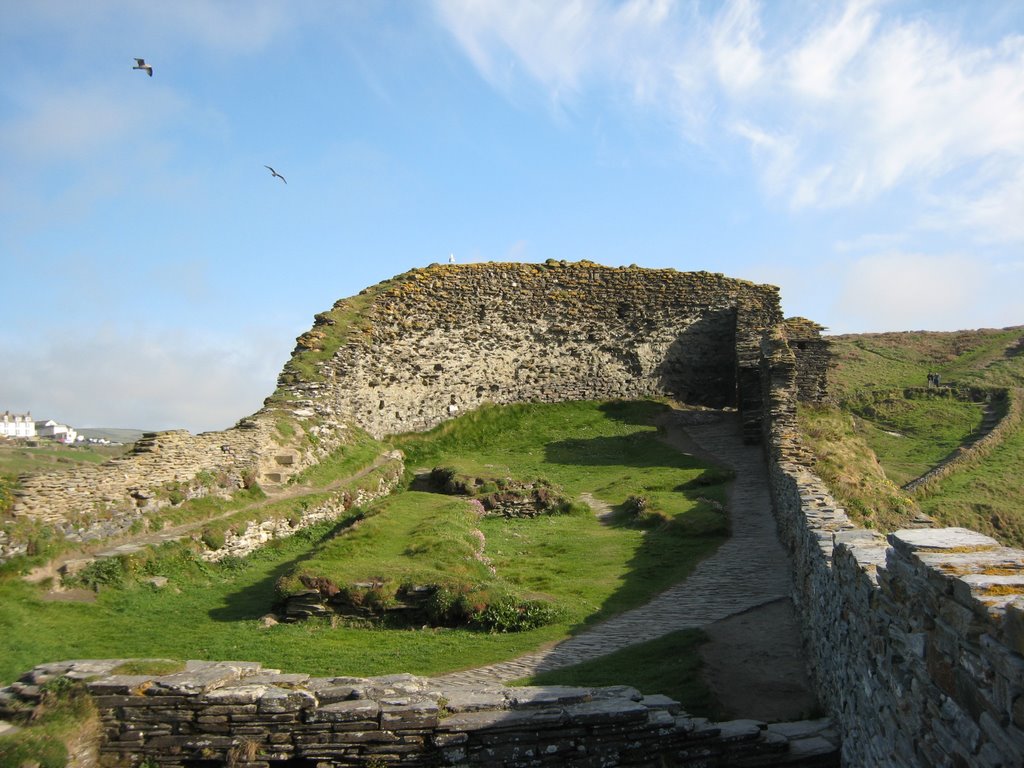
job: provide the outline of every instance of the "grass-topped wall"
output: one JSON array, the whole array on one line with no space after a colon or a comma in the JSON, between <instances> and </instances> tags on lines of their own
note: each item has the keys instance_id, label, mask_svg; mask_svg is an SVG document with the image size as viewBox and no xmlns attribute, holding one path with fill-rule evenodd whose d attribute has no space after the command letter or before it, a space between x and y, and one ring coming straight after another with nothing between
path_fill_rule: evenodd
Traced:
<instances>
[{"instance_id":1,"label":"grass-topped wall","mask_svg":"<svg viewBox=\"0 0 1024 768\"><path fill-rule=\"evenodd\" d=\"M777 289L711 273L605 267L589 262L549 262L542 264L500 264L436 265L406 273L340 302L317 318L313 329L299 337L294 355L285 368L271 402L330 419L355 423L376 436L429 428L446 419L485 403L606 399L669 395L687 403L715 406L737 406L741 401L737 342L752 339L781 320Z\"/></svg>"}]
</instances>

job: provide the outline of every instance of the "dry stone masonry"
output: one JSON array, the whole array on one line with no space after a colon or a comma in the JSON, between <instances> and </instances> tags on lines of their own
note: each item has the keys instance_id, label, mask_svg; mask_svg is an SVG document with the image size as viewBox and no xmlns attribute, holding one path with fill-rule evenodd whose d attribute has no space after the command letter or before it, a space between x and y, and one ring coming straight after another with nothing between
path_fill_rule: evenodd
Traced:
<instances>
[{"instance_id":1,"label":"dry stone masonry","mask_svg":"<svg viewBox=\"0 0 1024 768\"><path fill-rule=\"evenodd\" d=\"M827 720L768 725L748 720L715 723L689 716L665 696L643 696L633 688L501 687L470 689L403 674L368 679L347 677L314 678L304 674L285 674L246 662L189 662L183 672L157 676L112 674L120 660L62 662L39 666L0 694L0 716L29 707L40 698L40 686L60 676L85 682L99 712L102 739L100 762L109 766L148 765L169 768L224 765L251 768L306 766L446 766L451 765L523 767L671 766L789 766L793 768L826 768L837 764Z\"/></svg>"},{"instance_id":2,"label":"dry stone masonry","mask_svg":"<svg viewBox=\"0 0 1024 768\"><path fill-rule=\"evenodd\" d=\"M811 462L794 429L799 367L792 351L778 338L768 338L763 345L764 384L771 417L764 420L766 448L779 530L794 569L794 602L800 611L808 659L820 696L834 718L842 737L844 765L868 768L952 767L1007 768L1024 765L1024 551L1003 547L986 536L960 528L899 531L888 536L857 528L810 469Z\"/></svg>"},{"instance_id":3,"label":"dry stone masonry","mask_svg":"<svg viewBox=\"0 0 1024 768\"><path fill-rule=\"evenodd\" d=\"M759 437L760 395L757 351L760 334L782 321L777 288L703 272L604 267L590 262L539 264L436 265L408 273L371 288L317 316L313 328L302 336L266 407L232 429L193 436L183 430L150 434L129 455L103 465L24 478L13 510L17 519L52 527L74 541L101 539L124 533L174 499L235 491L250 479L268 486L282 483L342 443L349 425L356 425L376 436L426 428L485 403L628 398L669 395L688 403L716 406L742 406L752 439ZM22 543L0 541L0 561L25 550ZM287 438L278 426L283 419L289 426Z\"/></svg>"},{"instance_id":4,"label":"dry stone masonry","mask_svg":"<svg viewBox=\"0 0 1024 768\"><path fill-rule=\"evenodd\" d=\"M299 354L284 369L276 398L300 403L328 422L352 422L376 436L427 429L454 415L487 403L631 398L670 395L686 403L714 406L736 406L744 385L738 367L746 364L754 378L745 395L755 400L761 396L757 381L756 342L763 330L782 322L777 288L711 274L600 266L589 262L547 264L498 264L438 265L411 272L375 289L359 328L333 356L318 365L320 384L295 375ZM326 345L334 320L323 314L314 330L300 339L300 348L316 350ZM740 343L756 350L753 358L740 360L736 351ZM334 311L347 311L344 301Z\"/></svg>"}]
</instances>

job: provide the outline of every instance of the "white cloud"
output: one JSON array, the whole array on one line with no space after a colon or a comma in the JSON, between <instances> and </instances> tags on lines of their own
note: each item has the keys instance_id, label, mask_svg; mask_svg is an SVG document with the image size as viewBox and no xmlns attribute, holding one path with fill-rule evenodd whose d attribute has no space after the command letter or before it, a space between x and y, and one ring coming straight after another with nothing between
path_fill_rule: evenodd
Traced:
<instances>
[{"instance_id":1,"label":"white cloud","mask_svg":"<svg viewBox=\"0 0 1024 768\"><path fill-rule=\"evenodd\" d=\"M18 410L30 410L37 418L52 418L78 426L154 429L185 428L195 432L226 428L261 407L263 399L272 392L284 359L275 359L291 347L287 332L251 329L236 337L216 337L196 332L173 331L131 332L109 328L93 332L79 328L36 341L29 347L13 339L4 342L5 353L20 362L6 371L0 386L0 401Z\"/></svg>"},{"instance_id":2,"label":"white cloud","mask_svg":"<svg viewBox=\"0 0 1024 768\"><path fill-rule=\"evenodd\" d=\"M954 330L970 327L1006 326L1019 321L1018 308L1009 303L1016 291L994 279L995 265L987 261L958 254L936 254L894 252L866 256L830 267L830 282L841 286L833 310L828 313L836 330L861 332L895 330Z\"/></svg>"},{"instance_id":3,"label":"white cloud","mask_svg":"<svg viewBox=\"0 0 1024 768\"><path fill-rule=\"evenodd\" d=\"M598 47L595 42L597 14L594 5L580 0L554 5L539 1L511 3L482 0L442 0L436 4L444 21L483 76L494 86L507 90L514 74L506 64L511 55L531 78L542 84L557 101L563 94L576 92L583 74L595 65Z\"/></svg>"},{"instance_id":4,"label":"white cloud","mask_svg":"<svg viewBox=\"0 0 1024 768\"><path fill-rule=\"evenodd\" d=\"M745 92L759 83L764 73L762 62L763 55L758 42L761 35L757 7L753 0L734 0L723 8L711 27L710 38L711 53L718 78L728 92Z\"/></svg>"},{"instance_id":5,"label":"white cloud","mask_svg":"<svg viewBox=\"0 0 1024 768\"><path fill-rule=\"evenodd\" d=\"M694 55L688 44L689 35L678 37L681 14L672 0L628 0L619 4L601 0L571 0L562 4L533 0L511 3L500 0L435 0L438 15L482 76L493 86L510 95L524 75L547 91L549 100L560 107L573 101L590 83L608 80L623 88L637 103L650 104L669 100L688 110L689 99L679 99L681 93L700 88L705 76L694 77L693 71L706 69L707 55Z\"/></svg>"},{"instance_id":6,"label":"white cloud","mask_svg":"<svg viewBox=\"0 0 1024 768\"><path fill-rule=\"evenodd\" d=\"M869 205L898 187L916 195L907 220L917 226L937 212L950 225L1002 239L1022 240L1021 225L1003 211L993 190L1011 190L1024 171L1024 37L1010 33L982 43L949 26L951 16L923 13L904 17L897 3L850 0L838 12L833 4L786 5L785 24L769 14L778 10L751 0L732 0L709 16L697 6L635 1L619 6L603 0L575 0L569 4L509 3L499 0L437 0L441 18L483 76L505 89L515 81L513 61L557 103L588 88L623 89L636 104L656 105L678 123L682 136L718 154L721 134L742 137L768 194L797 210ZM964 215L944 216L955 203Z\"/></svg>"},{"instance_id":7,"label":"white cloud","mask_svg":"<svg viewBox=\"0 0 1024 768\"><path fill-rule=\"evenodd\" d=\"M971 179L970 189L952 191L934 201L932 206L935 211L924 218L924 226L936 229L964 228L976 233L976 238L983 243L1024 243L1024 161L1006 168L994 163Z\"/></svg>"},{"instance_id":8,"label":"white cloud","mask_svg":"<svg viewBox=\"0 0 1024 768\"><path fill-rule=\"evenodd\" d=\"M755 125L741 121L730 126L731 132L748 142L752 153L762 168L762 180L771 194L782 193L791 179L796 161L796 142L793 137L773 134Z\"/></svg>"},{"instance_id":9,"label":"white cloud","mask_svg":"<svg viewBox=\"0 0 1024 768\"><path fill-rule=\"evenodd\" d=\"M878 13L871 12L872 2L850 2L835 23L825 23L808 33L804 41L788 54L784 65L795 91L808 97L832 99L841 90L844 72L853 59L864 49L878 22Z\"/></svg>"}]
</instances>

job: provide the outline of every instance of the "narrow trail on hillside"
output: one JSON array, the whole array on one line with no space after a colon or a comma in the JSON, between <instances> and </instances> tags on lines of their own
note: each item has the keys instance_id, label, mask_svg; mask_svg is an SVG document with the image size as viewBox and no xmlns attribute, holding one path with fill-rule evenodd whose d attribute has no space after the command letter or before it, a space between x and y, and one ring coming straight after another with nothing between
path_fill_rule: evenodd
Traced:
<instances>
[{"instance_id":1,"label":"narrow trail on hillside","mask_svg":"<svg viewBox=\"0 0 1024 768\"><path fill-rule=\"evenodd\" d=\"M703 560L686 580L664 591L648 603L617 616L553 646L508 661L440 676L446 682L477 686L495 685L604 656L608 653L682 629L703 628L712 639L703 652L707 681L724 709L733 716L777 721L804 717L815 708L815 698L808 683L797 626L790 601L791 586L788 559L778 539L770 499L766 469L760 447L744 445L737 414L707 411L674 410L663 419L664 441L675 449L737 472L728 492L728 506L732 535L714 554ZM738 680L735 670L744 670Z\"/></svg>"},{"instance_id":2,"label":"narrow trail on hillside","mask_svg":"<svg viewBox=\"0 0 1024 768\"><path fill-rule=\"evenodd\" d=\"M282 486L265 489L266 497L243 507L233 509L218 515L135 535L115 538L66 551L56 558L30 571L24 578L31 583L39 583L47 579L53 579L54 585L49 594L50 599L59 599L65 594L69 599L80 600L84 597L83 590L61 590L59 583L60 568L72 560L112 557L182 539L209 524L232 516L261 509L273 504L315 494L331 493L350 483L360 479L382 466L390 460L391 452L386 452L379 455L369 464L350 475L335 479L325 486L317 487L305 484Z\"/></svg>"}]
</instances>

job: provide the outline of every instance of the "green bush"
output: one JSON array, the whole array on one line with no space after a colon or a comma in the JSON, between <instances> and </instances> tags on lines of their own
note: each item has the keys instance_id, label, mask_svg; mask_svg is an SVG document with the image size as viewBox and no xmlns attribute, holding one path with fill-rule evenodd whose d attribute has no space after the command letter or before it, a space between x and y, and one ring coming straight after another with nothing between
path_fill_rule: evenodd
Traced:
<instances>
[{"instance_id":1,"label":"green bush","mask_svg":"<svg viewBox=\"0 0 1024 768\"><path fill-rule=\"evenodd\" d=\"M555 621L558 614L556 609L549 603L537 600L519 601L509 595L500 595L489 602L486 607L472 618L472 624L492 632L516 632L527 631Z\"/></svg>"},{"instance_id":2,"label":"green bush","mask_svg":"<svg viewBox=\"0 0 1024 768\"><path fill-rule=\"evenodd\" d=\"M90 588L97 591L102 587L120 587L125 583L127 575L126 563L119 557L108 557L95 560L73 576L66 578L65 582L70 585L78 585Z\"/></svg>"}]
</instances>

